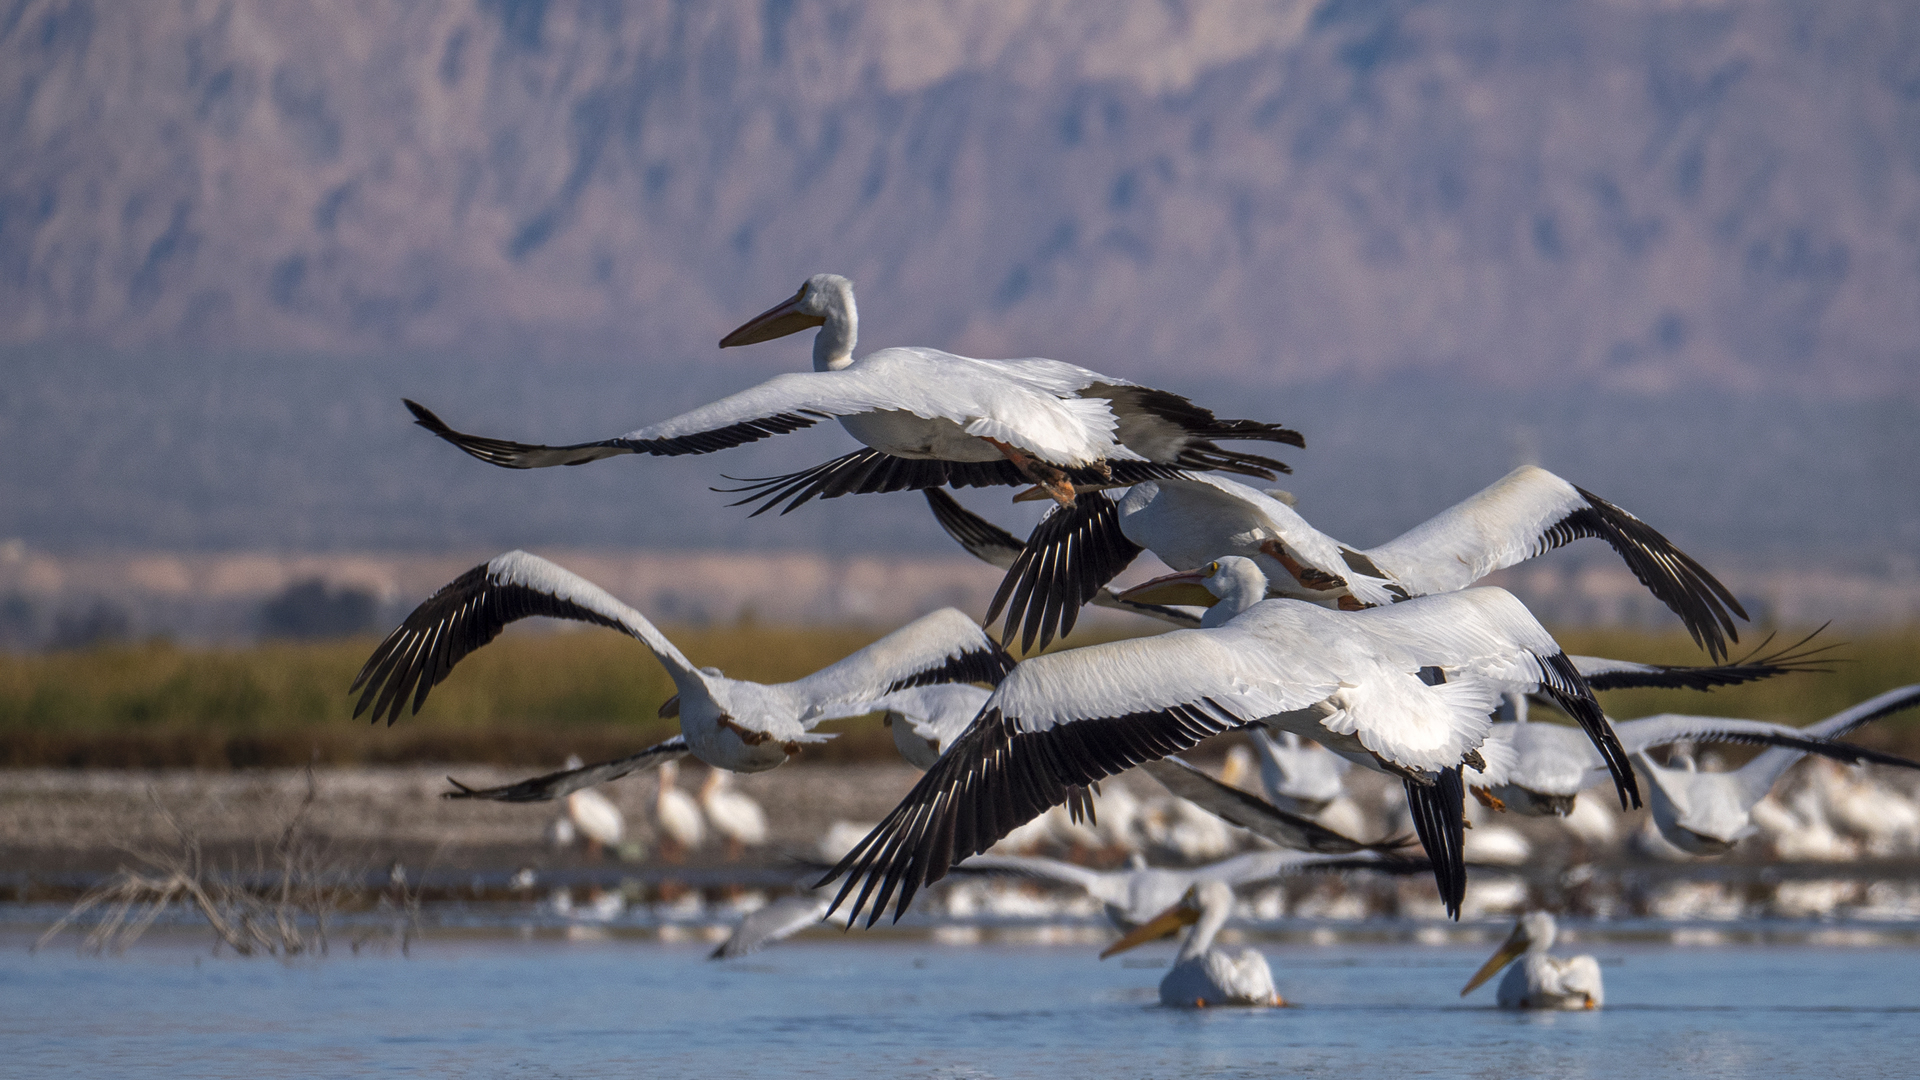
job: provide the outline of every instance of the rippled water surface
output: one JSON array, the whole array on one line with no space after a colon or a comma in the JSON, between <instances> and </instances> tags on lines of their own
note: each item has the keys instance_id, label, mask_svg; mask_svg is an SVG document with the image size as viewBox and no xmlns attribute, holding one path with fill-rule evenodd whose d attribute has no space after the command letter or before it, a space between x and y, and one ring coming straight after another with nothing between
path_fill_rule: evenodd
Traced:
<instances>
[{"instance_id":1,"label":"rippled water surface","mask_svg":"<svg viewBox=\"0 0 1920 1080\"><path fill-rule=\"evenodd\" d=\"M707 962L703 948L617 940L428 939L408 956L342 956L296 964L210 957L202 936L151 936L122 957L88 958L62 947L29 955L24 937L0 938L0 1037L7 1075L349 1076L370 1074L736 1076L1137 1077L1319 1075L1350 1077L1908 1077L1920 1075L1920 950L1904 948L1594 945L1607 975L1608 1008L1598 1013L1523 1015L1492 1010L1490 986L1463 1002L1457 991L1490 949L1407 945L1267 946L1281 988L1297 1008L1179 1012L1154 1005L1159 969L1096 959L1093 947L944 946L924 941L798 941L741 962Z\"/></svg>"}]
</instances>

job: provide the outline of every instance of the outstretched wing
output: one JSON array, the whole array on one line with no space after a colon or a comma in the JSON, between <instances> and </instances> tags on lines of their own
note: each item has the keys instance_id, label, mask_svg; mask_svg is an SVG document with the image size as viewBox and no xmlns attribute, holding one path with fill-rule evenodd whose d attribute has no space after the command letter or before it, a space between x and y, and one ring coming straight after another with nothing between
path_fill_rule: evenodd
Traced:
<instances>
[{"instance_id":1,"label":"outstretched wing","mask_svg":"<svg viewBox=\"0 0 1920 1080\"><path fill-rule=\"evenodd\" d=\"M1141 768L1173 793L1230 822L1291 850L1328 854L1349 854L1361 851L1375 851L1390 854L1414 841L1405 835L1372 844L1352 839L1307 817L1284 811L1258 796L1233 788L1177 757L1168 757L1143 764Z\"/></svg>"},{"instance_id":2,"label":"outstretched wing","mask_svg":"<svg viewBox=\"0 0 1920 1080\"><path fill-rule=\"evenodd\" d=\"M758 505L750 516L759 516L785 501L780 513L785 514L814 498L835 498L842 495L973 487L1020 486L1030 482L1010 460L960 461L898 457L875 449L863 448L809 469L773 477L737 478L743 486L711 489L728 494L746 493L746 497L728 505ZM1062 471L1077 488L1095 489L1112 485L1122 486L1157 478L1186 475L1177 467L1136 460L1109 460L1105 470L1087 467L1066 467Z\"/></svg>"},{"instance_id":3,"label":"outstretched wing","mask_svg":"<svg viewBox=\"0 0 1920 1080\"><path fill-rule=\"evenodd\" d=\"M826 893L812 890L802 890L794 895L782 898L755 910L744 917L730 936L708 956L713 960L730 959L751 954L819 923L826 915L830 897Z\"/></svg>"},{"instance_id":4,"label":"outstretched wing","mask_svg":"<svg viewBox=\"0 0 1920 1080\"><path fill-rule=\"evenodd\" d=\"M970 618L955 608L944 608L921 617L835 663L782 687L800 699L803 723L844 716L859 715L882 706L885 696L904 689L948 683L999 683L1015 665L1013 659Z\"/></svg>"},{"instance_id":5,"label":"outstretched wing","mask_svg":"<svg viewBox=\"0 0 1920 1080\"><path fill-rule=\"evenodd\" d=\"M1832 663L1837 659L1823 654L1840 647L1840 642L1807 648L1813 637L1824 630L1825 625L1794 644L1767 655L1762 655L1775 637L1771 634L1743 658L1724 665L1699 666L1646 664L1585 656L1570 656L1571 660L1595 691L1636 688L1684 688L1706 691L1717 687L1738 685L1791 673L1825 673L1832 669L1820 665Z\"/></svg>"},{"instance_id":6,"label":"outstretched wing","mask_svg":"<svg viewBox=\"0 0 1920 1080\"><path fill-rule=\"evenodd\" d=\"M1057 636L1065 636L1076 624L1079 608L1089 602L1143 550L1122 532L1117 507L1106 495L1097 492L1080 494L1073 505L1057 509L1041 520L1006 574L983 620L991 624L1004 608L1007 614L1001 637L1010 643L1017 627L1021 627L1022 652L1031 652L1036 638L1043 649Z\"/></svg>"},{"instance_id":7,"label":"outstretched wing","mask_svg":"<svg viewBox=\"0 0 1920 1080\"><path fill-rule=\"evenodd\" d=\"M1727 657L1726 641L1738 639L1732 617L1749 618L1737 600L1716 578L1650 526L1620 508L1536 466L1523 466L1484 490L1387 543L1365 551L1366 556L1410 590L1422 594L1459 590L1494 570L1511 566L1583 537L1601 538L1614 548L1641 583L1681 618L1696 642L1718 660Z\"/></svg>"},{"instance_id":8,"label":"outstretched wing","mask_svg":"<svg viewBox=\"0 0 1920 1080\"><path fill-rule=\"evenodd\" d=\"M413 712L418 712L432 687L444 680L458 661L493 640L510 623L533 615L567 619L618 629L644 642L671 674L683 675L694 670L687 660L646 618L596 585L544 559L516 549L468 571L421 603L377 648L354 679L349 694L365 688L353 711L355 718L372 706L372 720L396 721L411 694Z\"/></svg>"},{"instance_id":9,"label":"outstretched wing","mask_svg":"<svg viewBox=\"0 0 1920 1080\"><path fill-rule=\"evenodd\" d=\"M479 799L508 802L538 802L559 799L573 792L618 779L684 756L690 752L683 736L678 735L635 754L614 760L547 774L500 787L477 789L448 777L455 789L441 794L446 799Z\"/></svg>"},{"instance_id":10,"label":"outstretched wing","mask_svg":"<svg viewBox=\"0 0 1920 1080\"><path fill-rule=\"evenodd\" d=\"M671 456L706 453L809 427L829 416L803 412L783 412L743 419L679 435L645 437L652 427L623 437L576 444L552 446L508 441L456 431L427 408L411 400L403 399L417 424L478 459L505 468L523 469L578 465L624 454Z\"/></svg>"},{"instance_id":11,"label":"outstretched wing","mask_svg":"<svg viewBox=\"0 0 1920 1080\"><path fill-rule=\"evenodd\" d=\"M1097 382L1078 391L1082 397L1107 398L1118 421L1115 439L1148 460L1199 471L1223 471L1272 480L1275 472L1289 473L1293 470L1277 460L1220 448L1214 440L1253 440L1305 447L1301 433L1275 424L1249 420L1224 420L1181 395L1129 383Z\"/></svg>"},{"instance_id":12,"label":"outstretched wing","mask_svg":"<svg viewBox=\"0 0 1920 1080\"><path fill-rule=\"evenodd\" d=\"M920 886L942 878L954 862L985 850L1007 833L1058 804L1082 805L1087 786L1150 760L1187 750L1205 738L1267 716L1307 707L1339 688L1339 676L1309 642L1298 653L1266 648L1251 634L1230 625L1214 631L1176 631L1156 637L1115 642L1028 659L1013 670L968 729L880 824L838 864L825 881L846 877L836 908L859 886L854 914L869 906L870 926L898 890L897 919Z\"/></svg>"}]
</instances>

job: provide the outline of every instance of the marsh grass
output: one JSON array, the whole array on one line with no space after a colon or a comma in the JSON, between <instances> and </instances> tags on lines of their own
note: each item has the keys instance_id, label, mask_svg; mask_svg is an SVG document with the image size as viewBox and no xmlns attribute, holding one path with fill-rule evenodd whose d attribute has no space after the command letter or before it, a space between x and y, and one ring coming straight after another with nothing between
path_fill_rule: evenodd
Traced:
<instances>
[{"instance_id":1,"label":"marsh grass","mask_svg":"<svg viewBox=\"0 0 1920 1080\"><path fill-rule=\"evenodd\" d=\"M677 730L656 712L673 691L668 677L638 643L612 632L517 627L462 662L415 714L388 728L353 720L348 686L378 640L372 637L311 644L275 643L246 648L191 649L160 643L30 655L0 655L0 766L212 767L426 761L523 762L566 755L618 757ZM1827 630L1818 640L1838 643L1825 673L1799 675L1707 694L1685 691L1612 692L1604 698L1609 713L1621 719L1665 711L1810 722L1891 687L1920 681L1920 628L1862 633ZM777 682L807 674L878 638L879 629L740 626L667 629L693 661L743 678ZM1667 663L1705 663L1706 658L1684 634L1572 629L1558 635L1571 652ZM805 753L808 760L851 760L892 755L890 737L869 719L827 725L843 736ZM1897 717L1863 733L1865 742L1920 752L1920 722ZM1749 629L1735 655L1766 637ZM1100 639L1076 634L1075 645Z\"/></svg>"}]
</instances>

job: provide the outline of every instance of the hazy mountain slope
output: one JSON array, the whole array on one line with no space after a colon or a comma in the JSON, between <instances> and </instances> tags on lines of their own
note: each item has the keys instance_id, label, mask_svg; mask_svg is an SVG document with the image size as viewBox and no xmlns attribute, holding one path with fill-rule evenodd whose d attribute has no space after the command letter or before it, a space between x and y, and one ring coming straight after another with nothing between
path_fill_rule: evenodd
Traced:
<instances>
[{"instance_id":1,"label":"hazy mountain slope","mask_svg":"<svg viewBox=\"0 0 1920 1080\"><path fill-rule=\"evenodd\" d=\"M1179 372L1280 381L1425 370L1551 383L1571 373L1647 390L1682 383L1911 395L1920 379L1920 7L1909 3L1259 3L1168 5L1140 0L678 4L504 0L322 4L19 0L0 8L0 340L393 354L396 349L470 349L479 365L532 354L678 367L814 269L846 271L861 283L869 343L928 342L983 354L1054 354L1130 374Z\"/></svg>"}]
</instances>

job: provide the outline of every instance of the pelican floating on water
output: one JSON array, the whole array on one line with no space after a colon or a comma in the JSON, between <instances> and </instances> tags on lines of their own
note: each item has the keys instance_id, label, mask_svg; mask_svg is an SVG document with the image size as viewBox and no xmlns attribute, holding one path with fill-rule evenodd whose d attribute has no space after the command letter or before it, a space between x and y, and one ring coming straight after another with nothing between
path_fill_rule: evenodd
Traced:
<instances>
[{"instance_id":1,"label":"pelican floating on water","mask_svg":"<svg viewBox=\"0 0 1920 1080\"><path fill-rule=\"evenodd\" d=\"M1227 470L1271 480L1283 462L1222 449L1213 440L1257 440L1302 446L1300 434L1280 426L1245 420L1222 420L1183 397L1050 359L979 360L928 348L895 347L854 359L858 319L852 283L839 275L815 274L795 294L722 338L721 348L758 343L816 327L812 372L781 375L741 393L616 438L565 446L520 444L459 433L417 403L406 402L422 426L483 461L513 469L576 465L622 454L673 456L711 452L835 420L869 448L799 474L760 481L747 501L789 499L788 510L814 496L933 487L1031 483L1065 505L1074 503L1076 485L1104 486L1195 470Z\"/></svg>"},{"instance_id":2,"label":"pelican floating on water","mask_svg":"<svg viewBox=\"0 0 1920 1080\"><path fill-rule=\"evenodd\" d=\"M1043 645L1073 621L1062 614L1086 603L1145 549L1176 570L1191 570L1227 555L1255 559L1268 578L1269 595L1317 602L1349 609L1462 589L1497 569L1509 567L1586 536L1606 540L1647 588L1680 617L1695 640L1717 659L1725 656L1727 639L1737 640L1733 616L1748 617L1737 600L1717 579L1653 528L1611 503L1536 466L1525 466L1385 544L1365 549L1351 547L1316 530L1285 499L1217 475L1154 479L1137 484L1116 504L1103 495L1043 520L1007 575L983 622L991 623L1006 610L1005 641L1024 623L1023 649L1037 637Z\"/></svg>"},{"instance_id":3,"label":"pelican floating on water","mask_svg":"<svg viewBox=\"0 0 1920 1080\"><path fill-rule=\"evenodd\" d=\"M1580 720L1609 762L1624 805L1639 803L1636 781L1593 696L1557 644L1513 596L1495 587L1464 590L1349 614L1291 600L1264 600L1264 576L1250 560L1229 557L1191 575L1193 585L1222 600L1197 628L1034 657L1016 666L987 700L979 717L886 819L827 876L846 880L837 899L867 909L870 926L896 893L901 914L917 889L943 876L953 862L984 850L1013 829L1060 803L1085 804L1088 785L1137 765L1184 751L1210 735L1257 723L1311 737L1357 763L1401 777L1448 909L1456 911L1463 892L1461 764L1493 765L1482 756L1491 713L1504 691L1545 692Z\"/></svg>"},{"instance_id":4,"label":"pelican floating on water","mask_svg":"<svg viewBox=\"0 0 1920 1080\"><path fill-rule=\"evenodd\" d=\"M924 616L811 675L787 683L765 684L727 678L715 668L697 668L638 611L580 576L523 551L513 551L469 571L428 598L378 646L356 678L350 692L362 691L353 715L372 709L373 720L395 721L411 697L414 712L463 657L494 639L508 623L534 615L569 619L617 629L641 641L669 673L679 693L662 708L662 716L679 716L684 749L712 766L748 773L777 767L804 745L831 737L812 730L822 721L872 712L888 694L915 686L946 682L997 681L1013 662L970 618L950 607ZM635 767L679 755L663 743L629 759Z\"/></svg>"},{"instance_id":5,"label":"pelican floating on water","mask_svg":"<svg viewBox=\"0 0 1920 1080\"><path fill-rule=\"evenodd\" d=\"M1500 949L1480 968L1461 991L1462 998L1511 963L1511 967L1496 989L1498 1007L1508 1009L1591 1010L1600 1008L1604 1001L1603 978L1597 959L1587 954L1564 959L1548 955L1558 929L1551 914L1535 911L1522 917Z\"/></svg>"},{"instance_id":6,"label":"pelican floating on water","mask_svg":"<svg viewBox=\"0 0 1920 1080\"><path fill-rule=\"evenodd\" d=\"M1101 952L1102 959L1178 932L1183 927L1189 927L1173 966L1158 986L1161 1004L1172 1007L1201 1008L1221 1006L1281 1006L1286 1004L1275 988L1270 967L1262 954L1249 947L1234 953L1214 946L1213 941L1232 913L1233 889L1223 881L1209 880L1190 886L1181 900Z\"/></svg>"}]
</instances>

